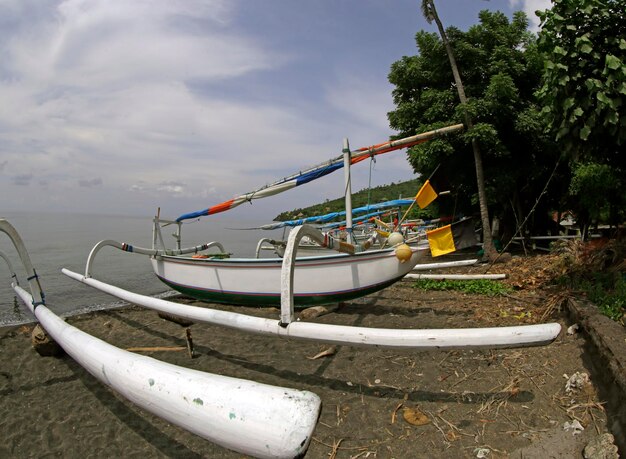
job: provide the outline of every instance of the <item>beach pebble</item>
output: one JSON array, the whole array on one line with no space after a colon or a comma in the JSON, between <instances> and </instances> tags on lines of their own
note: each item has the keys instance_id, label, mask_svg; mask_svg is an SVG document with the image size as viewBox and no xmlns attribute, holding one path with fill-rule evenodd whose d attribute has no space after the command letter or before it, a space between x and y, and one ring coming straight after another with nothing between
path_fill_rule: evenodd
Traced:
<instances>
[{"instance_id":1,"label":"beach pebble","mask_svg":"<svg viewBox=\"0 0 626 459\"><path fill-rule=\"evenodd\" d=\"M406 407L403 411L403 417L406 422L413 425L418 426L422 426L430 423L430 418L417 407L413 408Z\"/></svg>"},{"instance_id":2,"label":"beach pebble","mask_svg":"<svg viewBox=\"0 0 626 459\"><path fill-rule=\"evenodd\" d=\"M590 383L589 374L582 372L576 372L572 376L568 377L565 373L564 377L568 379L566 383L565 390L566 394L570 394L577 391L581 389L586 385Z\"/></svg>"},{"instance_id":3,"label":"beach pebble","mask_svg":"<svg viewBox=\"0 0 626 459\"><path fill-rule=\"evenodd\" d=\"M569 327L568 326L567 333L568 335L572 335L576 333L578 331L579 327L579 325L578 324L574 324Z\"/></svg>"}]
</instances>

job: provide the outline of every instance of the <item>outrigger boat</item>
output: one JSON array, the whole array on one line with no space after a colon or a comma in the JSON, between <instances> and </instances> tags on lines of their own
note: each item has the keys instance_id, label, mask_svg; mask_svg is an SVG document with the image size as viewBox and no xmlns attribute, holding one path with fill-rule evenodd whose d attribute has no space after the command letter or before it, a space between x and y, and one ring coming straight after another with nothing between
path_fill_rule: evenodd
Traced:
<instances>
[{"instance_id":1,"label":"outrigger boat","mask_svg":"<svg viewBox=\"0 0 626 459\"><path fill-rule=\"evenodd\" d=\"M547 344L557 337L562 327L558 323L508 327L455 329L405 330L346 326L295 321L295 305L327 302L358 297L381 289L399 280L415 266L424 250L404 244L384 250L365 251L367 244L359 246L335 240L307 224L297 227L290 232L283 257L274 259L229 259L222 245L216 242L181 249L180 227L183 220L221 212L247 201L274 194L309 181L341 167L336 159L326 164L324 169L313 169L202 211L184 215L173 221L154 219L153 248L149 249L109 240L99 242L89 254L84 275L65 269L61 270L69 277L126 301L154 310L200 322L218 325L244 331L288 338L357 346L378 346L415 349L482 348L533 346ZM93 264L98 251L107 245L121 250L150 256L154 270L161 279L176 290L204 300L256 305L267 304L280 304L280 320L267 319L206 307L191 306L146 296L124 290L93 278L92 273ZM413 145L462 128L458 125L359 150L354 157L362 158ZM320 245L349 253L315 257L296 257L302 238L307 238ZM350 159L350 150L344 141L344 159L347 178L346 209L347 227L351 228L351 203L349 199L349 165L357 161ZM177 224L176 249L165 249L160 226ZM220 252L213 256L199 253L216 247Z\"/></svg>"},{"instance_id":2,"label":"outrigger boat","mask_svg":"<svg viewBox=\"0 0 626 459\"><path fill-rule=\"evenodd\" d=\"M12 277L11 285L17 295L29 309L49 335L77 362L96 378L138 406L162 418L212 442L247 455L264 458L291 458L305 456L321 410L321 399L312 392L263 384L252 381L203 372L174 365L117 348L68 324L47 307L39 279L22 240L15 228L6 220L0 218L0 231L8 235L16 249L27 274L31 294L22 288L7 256L1 251L0 257L6 261Z\"/></svg>"},{"instance_id":3,"label":"outrigger boat","mask_svg":"<svg viewBox=\"0 0 626 459\"><path fill-rule=\"evenodd\" d=\"M202 301L246 305L279 305L282 258L231 258L220 243L216 242L188 248L181 248L181 222L226 211L246 202L276 194L324 176L343 167L345 171L346 193L346 226L349 237L345 242L327 235L318 244L337 252L313 257L298 257L294 284L294 302L299 306L345 301L367 295L384 288L403 278L419 261L426 252L426 246L404 247L400 257L397 247L364 251L373 244L373 239L357 245L351 236L352 216L350 181L350 166L371 157L417 144L461 130L464 125L458 124L398 140L386 142L351 152L346 138L341 156L230 200L203 210L182 215L174 220L161 219L159 214L154 218L152 248L144 248L109 240L98 243L91 251L86 271L90 276L92 259L103 246L111 246L126 251L150 256L152 267L159 279L173 289ZM176 226L176 248L166 248L161 229L166 226ZM211 248L218 249L219 253L209 254L205 252Z\"/></svg>"},{"instance_id":4,"label":"outrigger boat","mask_svg":"<svg viewBox=\"0 0 626 459\"><path fill-rule=\"evenodd\" d=\"M304 457L320 414L321 401L317 395L307 391L273 386L184 368L119 349L68 324L47 308L39 279L19 234L6 220L0 219L0 232L6 233L14 244L27 273L31 295L22 288L7 256L0 252L0 257L6 261L11 273L13 289L55 341L92 375L137 405L169 421L224 447L256 457L279 458ZM294 282L295 254L300 240L305 236L316 240L323 238L317 230L305 225L290 233L281 271L281 314L280 321L231 312L182 304L137 294L64 269L63 273L74 279L124 300L151 309L199 322L213 324L253 333L345 345L414 349L501 348L544 345L554 341L562 327L557 323L504 327L451 329L383 329L294 321Z\"/></svg>"},{"instance_id":5,"label":"outrigger boat","mask_svg":"<svg viewBox=\"0 0 626 459\"><path fill-rule=\"evenodd\" d=\"M64 268L62 272L71 278L130 303L142 306L152 310L188 319L196 322L212 324L247 332L275 336L290 339L299 339L339 345L384 347L421 350L434 349L491 348L502 348L544 345L554 341L562 327L557 323L504 327L447 329L395 329L347 326L299 321L295 320L294 301L294 272L298 270L296 258L296 252L302 237L308 237L319 242L325 237L317 230L306 224L295 229L289 235L280 275L280 320L262 318L234 312L218 310L210 307L198 307L146 296L131 292L95 279L88 273L82 275ZM94 260L91 256L88 265Z\"/></svg>"}]
</instances>

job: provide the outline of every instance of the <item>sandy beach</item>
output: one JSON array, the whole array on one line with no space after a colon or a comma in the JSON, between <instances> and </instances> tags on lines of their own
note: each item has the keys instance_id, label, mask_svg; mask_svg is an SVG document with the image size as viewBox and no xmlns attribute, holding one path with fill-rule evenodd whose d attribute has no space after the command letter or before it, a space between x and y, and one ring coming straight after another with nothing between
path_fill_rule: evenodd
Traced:
<instances>
[{"instance_id":1,"label":"sandy beach","mask_svg":"<svg viewBox=\"0 0 626 459\"><path fill-rule=\"evenodd\" d=\"M559 320L565 329L553 344L541 347L502 350L416 351L331 346L248 334L204 324L191 325L195 357L188 355L185 328L143 308L129 307L68 318L69 323L120 348L161 348L157 350L136 351L163 361L208 372L312 391L322 397L322 412L306 458L337 458L582 457L583 447L608 429L606 417L595 381L566 393L567 376L587 371L583 337L564 332L568 325L557 311L543 321ZM246 456L221 448L139 409L104 386L67 356L42 358L31 346L31 325L0 328L0 458L49 457L122 457L241 458ZM531 283L515 258L502 268L512 273L506 281L517 288L510 296L496 297L449 292L421 291L406 280L371 296L340 306L336 311L311 320L328 323L389 328L445 328L516 325L540 322L550 293ZM215 306L265 317L278 317L278 310ZM575 435L563 425L577 420L585 430ZM415 422L416 413L426 424ZM180 296L177 301L195 303Z\"/></svg>"}]
</instances>

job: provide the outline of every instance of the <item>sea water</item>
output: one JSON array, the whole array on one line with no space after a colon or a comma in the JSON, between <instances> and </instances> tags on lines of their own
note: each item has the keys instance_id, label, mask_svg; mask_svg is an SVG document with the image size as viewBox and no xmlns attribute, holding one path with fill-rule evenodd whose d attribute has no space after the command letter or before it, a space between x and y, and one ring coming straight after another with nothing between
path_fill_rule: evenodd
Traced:
<instances>
[{"instance_id":1,"label":"sea water","mask_svg":"<svg viewBox=\"0 0 626 459\"><path fill-rule=\"evenodd\" d=\"M54 313L65 316L126 305L117 299L67 277L61 271L62 267L84 275L87 258L94 245L102 240L109 239L145 248L152 248L152 217L122 217L70 214L40 214L34 213L0 212L0 217L9 221L22 237L40 281L47 305ZM92 276L99 280L134 292L152 296L167 296L174 293L154 275L148 256L120 251L112 247L104 247L98 252L92 267ZM227 252L237 256L254 257L257 242L263 237L280 238L281 234L254 230L240 231L230 229L254 226L257 222L208 217L199 221L184 224L182 228L182 247L188 247L213 241L221 242ZM0 326L34 322L34 317L15 295L11 285L10 271L4 260L0 257ZM17 254L9 238L4 233L0 233L0 249L10 260L21 286L28 290L27 277ZM175 226L169 226L162 230L165 243L171 248L175 247L175 239L171 236L175 231Z\"/></svg>"}]
</instances>

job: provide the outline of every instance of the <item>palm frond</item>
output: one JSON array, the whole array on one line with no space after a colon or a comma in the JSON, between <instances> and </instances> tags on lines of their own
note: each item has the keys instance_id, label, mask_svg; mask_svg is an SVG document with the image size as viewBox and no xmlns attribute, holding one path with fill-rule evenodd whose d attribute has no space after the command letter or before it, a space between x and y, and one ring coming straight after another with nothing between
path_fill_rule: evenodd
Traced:
<instances>
[{"instance_id":1,"label":"palm frond","mask_svg":"<svg viewBox=\"0 0 626 459\"><path fill-rule=\"evenodd\" d=\"M422 14L428 23L431 24L434 19L434 13L432 5L432 0L422 0L421 5Z\"/></svg>"}]
</instances>

